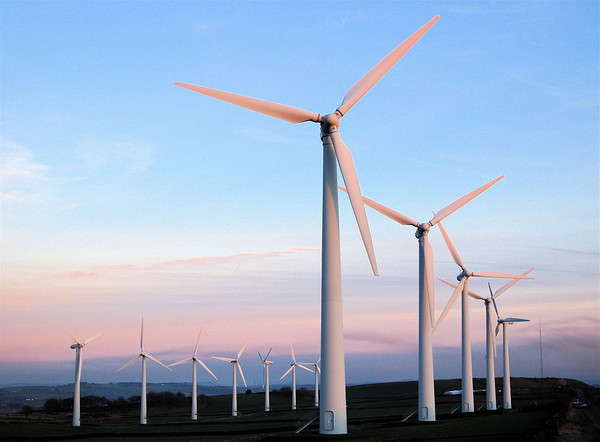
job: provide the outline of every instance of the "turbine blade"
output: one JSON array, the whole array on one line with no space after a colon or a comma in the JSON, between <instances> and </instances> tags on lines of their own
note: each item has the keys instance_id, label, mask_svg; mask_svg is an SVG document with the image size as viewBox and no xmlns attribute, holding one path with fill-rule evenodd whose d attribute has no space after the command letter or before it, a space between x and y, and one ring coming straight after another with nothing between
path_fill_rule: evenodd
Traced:
<instances>
[{"instance_id":1,"label":"turbine blade","mask_svg":"<svg viewBox=\"0 0 600 442\"><path fill-rule=\"evenodd\" d=\"M499 289L493 295L494 298L498 298L501 295L520 281L520 279L514 279L508 282ZM530 268L525 272L520 275L522 276L526 276L534 270L534 268Z\"/></svg>"},{"instance_id":2,"label":"turbine blade","mask_svg":"<svg viewBox=\"0 0 600 442\"><path fill-rule=\"evenodd\" d=\"M497 325L495 331L495 336L497 336L498 335L501 324L502 323L497 323Z\"/></svg>"},{"instance_id":3,"label":"turbine blade","mask_svg":"<svg viewBox=\"0 0 600 442\"><path fill-rule=\"evenodd\" d=\"M246 382L244 374L241 366L239 362L237 362L236 365L241 376L244 384L247 389L248 386Z\"/></svg>"},{"instance_id":4,"label":"turbine blade","mask_svg":"<svg viewBox=\"0 0 600 442\"><path fill-rule=\"evenodd\" d=\"M296 366L305 370L314 374L314 370L311 369L305 366L300 363L297 363Z\"/></svg>"},{"instance_id":5,"label":"turbine blade","mask_svg":"<svg viewBox=\"0 0 600 442\"><path fill-rule=\"evenodd\" d=\"M469 290L468 293L469 296L475 299L481 300L485 301L486 299L486 298L476 293Z\"/></svg>"},{"instance_id":6,"label":"turbine blade","mask_svg":"<svg viewBox=\"0 0 600 442\"><path fill-rule=\"evenodd\" d=\"M342 174L361 235L372 269L374 275L378 276L378 271L375 254L374 253L371 235L362 197L359 183L351 153L343 141L338 132L333 132L330 136L334 146L335 152Z\"/></svg>"},{"instance_id":7,"label":"turbine blade","mask_svg":"<svg viewBox=\"0 0 600 442\"><path fill-rule=\"evenodd\" d=\"M198 359L196 359L196 362L211 376L216 380L218 380L218 378L208 367L204 362Z\"/></svg>"},{"instance_id":8,"label":"turbine blade","mask_svg":"<svg viewBox=\"0 0 600 442\"><path fill-rule=\"evenodd\" d=\"M490 295L490 299L493 298L494 293L493 292L492 287L491 289L491 284L488 280L488 286Z\"/></svg>"},{"instance_id":9,"label":"turbine blade","mask_svg":"<svg viewBox=\"0 0 600 442\"><path fill-rule=\"evenodd\" d=\"M407 216L383 205L375 201L363 196L362 198L364 203L370 207L376 210L382 214L399 223L405 225L411 225L416 227L420 226L418 222ZM338 185L339 189L347 193L347 189Z\"/></svg>"},{"instance_id":10,"label":"turbine blade","mask_svg":"<svg viewBox=\"0 0 600 442\"><path fill-rule=\"evenodd\" d=\"M145 353L145 356L152 361L161 366L171 371L171 368L150 354L149 353Z\"/></svg>"},{"instance_id":11,"label":"turbine blade","mask_svg":"<svg viewBox=\"0 0 600 442\"><path fill-rule=\"evenodd\" d=\"M71 344L81 344L80 340L73 334L70 330L63 326L61 326L61 327L65 333L71 340Z\"/></svg>"},{"instance_id":12,"label":"turbine blade","mask_svg":"<svg viewBox=\"0 0 600 442\"><path fill-rule=\"evenodd\" d=\"M492 296L492 301L497 317L499 321L500 319L500 317L496 302L495 301L495 300Z\"/></svg>"},{"instance_id":13,"label":"turbine blade","mask_svg":"<svg viewBox=\"0 0 600 442\"><path fill-rule=\"evenodd\" d=\"M193 356L196 356L198 348L200 337L202 333L202 328L201 328L197 336L196 342L193 354Z\"/></svg>"},{"instance_id":14,"label":"turbine blade","mask_svg":"<svg viewBox=\"0 0 600 442\"><path fill-rule=\"evenodd\" d=\"M236 359L239 360L245 351L245 350L247 346L247 344L244 344L243 346L238 353Z\"/></svg>"},{"instance_id":15,"label":"turbine blade","mask_svg":"<svg viewBox=\"0 0 600 442\"><path fill-rule=\"evenodd\" d=\"M103 335L103 333L99 333L93 336L94 337L89 338L83 342L83 345L86 345L92 342Z\"/></svg>"},{"instance_id":16,"label":"turbine blade","mask_svg":"<svg viewBox=\"0 0 600 442\"><path fill-rule=\"evenodd\" d=\"M319 114L311 112L298 108L264 100L240 95L232 93L189 84L176 81L175 85L233 104L244 108L270 116L292 123L298 123L310 121L319 122L321 118Z\"/></svg>"},{"instance_id":17,"label":"turbine blade","mask_svg":"<svg viewBox=\"0 0 600 442\"><path fill-rule=\"evenodd\" d=\"M193 359L194 358L190 357L170 364L168 364L168 367L171 367L181 365L189 362L193 360Z\"/></svg>"},{"instance_id":18,"label":"turbine blade","mask_svg":"<svg viewBox=\"0 0 600 442\"><path fill-rule=\"evenodd\" d=\"M487 183L455 201L442 209L436 212L436 214L430 222L431 226L435 225L454 212L482 193L493 185L505 177L501 176Z\"/></svg>"},{"instance_id":19,"label":"turbine blade","mask_svg":"<svg viewBox=\"0 0 600 442\"><path fill-rule=\"evenodd\" d=\"M290 348L292 359L295 364L296 361L296 357L294 349L292 344L290 344Z\"/></svg>"},{"instance_id":20,"label":"turbine blade","mask_svg":"<svg viewBox=\"0 0 600 442\"><path fill-rule=\"evenodd\" d=\"M354 104L360 100L362 96L372 88L398 61L402 56L406 54L419 39L439 20L440 16L435 16L403 42L399 45L376 65L370 70L350 88L344 97L341 105L338 110L344 115L352 108Z\"/></svg>"},{"instance_id":21,"label":"turbine blade","mask_svg":"<svg viewBox=\"0 0 600 442\"><path fill-rule=\"evenodd\" d=\"M286 372L280 377L280 380L282 380L292 371L293 367L293 366L294 365L290 366Z\"/></svg>"},{"instance_id":22,"label":"turbine blade","mask_svg":"<svg viewBox=\"0 0 600 442\"><path fill-rule=\"evenodd\" d=\"M434 283L435 277L433 254L433 251L430 242L428 238L426 238L424 246L424 251L426 264L425 281L425 290L426 294L425 297L427 304L429 312L430 320L430 324L432 324L432 328L435 321L434 317L435 301L435 287Z\"/></svg>"},{"instance_id":23,"label":"turbine blade","mask_svg":"<svg viewBox=\"0 0 600 442\"><path fill-rule=\"evenodd\" d=\"M266 361L271 353L272 349L272 346L267 353L264 360Z\"/></svg>"},{"instance_id":24,"label":"turbine blade","mask_svg":"<svg viewBox=\"0 0 600 442\"><path fill-rule=\"evenodd\" d=\"M506 273L497 272L489 271L482 271L480 272L475 272L470 276L479 277L492 278L515 279L527 279L531 280L535 278L527 276L521 275L517 275Z\"/></svg>"},{"instance_id":25,"label":"turbine blade","mask_svg":"<svg viewBox=\"0 0 600 442\"><path fill-rule=\"evenodd\" d=\"M453 288L456 288L458 285L438 277L437 279L441 282Z\"/></svg>"},{"instance_id":26,"label":"turbine blade","mask_svg":"<svg viewBox=\"0 0 600 442\"><path fill-rule=\"evenodd\" d=\"M508 318L506 318L502 321L507 322L530 322L530 320L526 319L510 317Z\"/></svg>"},{"instance_id":27,"label":"turbine blade","mask_svg":"<svg viewBox=\"0 0 600 442\"><path fill-rule=\"evenodd\" d=\"M141 325L140 340L140 347L142 354L143 352L143 344L144 326L144 320L142 315L141 321Z\"/></svg>"},{"instance_id":28,"label":"turbine blade","mask_svg":"<svg viewBox=\"0 0 600 442\"><path fill-rule=\"evenodd\" d=\"M236 360L232 358L222 357L215 356L211 356L212 359L220 360L223 361L228 362L230 363L235 361Z\"/></svg>"},{"instance_id":29,"label":"turbine blade","mask_svg":"<svg viewBox=\"0 0 600 442\"><path fill-rule=\"evenodd\" d=\"M450 310L453 306L462 292L466 279L467 278L463 278L460 282L455 288L445 307L439 317L433 329L433 333L437 329L440 324L445 318Z\"/></svg>"},{"instance_id":30,"label":"turbine blade","mask_svg":"<svg viewBox=\"0 0 600 442\"><path fill-rule=\"evenodd\" d=\"M136 355L136 356L128 361L119 368L113 371L116 373L126 368L136 362L140 357L140 355Z\"/></svg>"},{"instance_id":31,"label":"turbine blade","mask_svg":"<svg viewBox=\"0 0 600 442\"><path fill-rule=\"evenodd\" d=\"M265 358L264 360L260 352L258 352L258 355L261 362L264 362L265 360Z\"/></svg>"},{"instance_id":32,"label":"turbine blade","mask_svg":"<svg viewBox=\"0 0 600 442\"><path fill-rule=\"evenodd\" d=\"M316 370L319 375L321 374L321 372L320 368L318 364L315 365Z\"/></svg>"},{"instance_id":33,"label":"turbine blade","mask_svg":"<svg viewBox=\"0 0 600 442\"><path fill-rule=\"evenodd\" d=\"M486 298L474 292L469 290L467 293L472 298L485 301L487 299ZM437 278L439 281L451 287L456 288L457 284L452 283L446 280L439 278Z\"/></svg>"},{"instance_id":34,"label":"turbine blade","mask_svg":"<svg viewBox=\"0 0 600 442\"><path fill-rule=\"evenodd\" d=\"M495 361L496 358L497 348L496 338L497 332L495 333L491 333L492 351L492 355ZM490 325L491 323L492 317L491 319L490 317ZM500 324L497 324L497 328L499 325Z\"/></svg>"},{"instance_id":35,"label":"turbine blade","mask_svg":"<svg viewBox=\"0 0 600 442\"><path fill-rule=\"evenodd\" d=\"M464 264L451 238L441 222L438 222L438 226L445 242L449 251L453 258L455 262L460 268L464 270Z\"/></svg>"}]
</instances>

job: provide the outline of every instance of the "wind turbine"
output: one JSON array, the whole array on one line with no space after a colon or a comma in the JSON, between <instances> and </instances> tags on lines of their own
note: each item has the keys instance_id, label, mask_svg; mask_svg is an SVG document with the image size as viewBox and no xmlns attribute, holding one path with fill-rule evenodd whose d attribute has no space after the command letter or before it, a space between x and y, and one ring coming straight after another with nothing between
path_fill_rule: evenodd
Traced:
<instances>
[{"instance_id":1,"label":"wind turbine","mask_svg":"<svg viewBox=\"0 0 600 442\"><path fill-rule=\"evenodd\" d=\"M216 380L218 380L217 376L210 370L204 362L197 357L198 343L200 338L201 332L197 336L196 344L194 348L193 355L190 357L170 364L167 366L171 367L188 363L188 362L192 362L192 407L191 420L198 420L197 407L197 364L201 366L206 372Z\"/></svg>"},{"instance_id":2,"label":"wind turbine","mask_svg":"<svg viewBox=\"0 0 600 442\"><path fill-rule=\"evenodd\" d=\"M503 409L512 409L512 407L510 373L509 350L508 337L506 327L518 322L529 322L528 319L515 318L511 317L505 318L501 318L494 297L492 300L497 317L497 324L495 332L495 337L498 334L500 326L502 326L503 336Z\"/></svg>"},{"instance_id":3,"label":"wind turbine","mask_svg":"<svg viewBox=\"0 0 600 442\"><path fill-rule=\"evenodd\" d=\"M525 275L517 275L488 271L483 271L475 272L469 271L463 262L461 257L451 238L445 229L442 223L439 223L439 227L447 247L455 262L459 267L461 271L457 276L458 284L434 327L434 331L443 320L457 299L459 294L461 295L461 314L462 324L461 328L462 378L461 409L463 413L467 413L474 412L474 404L471 341L470 321L468 280L472 277L495 278L502 278L515 280L532 278Z\"/></svg>"},{"instance_id":4,"label":"wind turbine","mask_svg":"<svg viewBox=\"0 0 600 442\"><path fill-rule=\"evenodd\" d=\"M265 412L270 412L270 392L269 371L269 367L274 362L267 360L273 348L270 348L265 357L263 357L259 351L258 354L260 360L263 365L263 385L265 393L265 407L264 405Z\"/></svg>"},{"instance_id":5,"label":"wind turbine","mask_svg":"<svg viewBox=\"0 0 600 442\"><path fill-rule=\"evenodd\" d=\"M288 369L280 378L282 381L291 371L292 377L292 402L291 409L296 411L296 366L312 373L314 371L306 367L301 363L297 362L294 350L292 345L290 343L290 348L291 352L292 360Z\"/></svg>"},{"instance_id":6,"label":"wind turbine","mask_svg":"<svg viewBox=\"0 0 600 442\"><path fill-rule=\"evenodd\" d=\"M369 206L400 224L413 226L417 229L415 235L419 243L419 373L418 396L418 421L436 421L432 345L431 338L434 321L434 303L435 299L434 284L433 251L428 236L431 228L499 181L505 177L500 176L462 197L435 213L433 218L429 222L421 223L407 216L368 198L363 197L363 201ZM340 187L341 190L346 191L346 189Z\"/></svg>"},{"instance_id":7,"label":"wind turbine","mask_svg":"<svg viewBox=\"0 0 600 442\"><path fill-rule=\"evenodd\" d=\"M246 348L247 344L245 344L240 350L235 358L222 357L216 356L212 356L212 358L230 363L232 368L232 416L238 416L237 403L237 376L236 367L239 372L244 384L247 389L247 385L242 368L239 361L244 352Z\"/></svg>"},{"instance_id":8,"label":"wind turbine","mask_svg":"<svg viewBox=\"0 0 600 442\"><path fill-rule=\"evenodd\" d=\"M313 367L314 376L315 384L315 392L314 403L315 407L319 407L319 377L321 372L319 366L320 358L315 362L302 362L301 364L308 366L312 365Z\"/></svg>"},{"instance_id":9,"label":"wind turbine","mask_svg":"<svg viewBox=\"0 0 600 442\"><path fill-rule=\"evenodd\" d=\"M101 333L94 336L83 341L80 340L71 335L72 343L70 348L75 350L75 364L74 385L73 408L72 426L76 427L80 427L80 386L82 366L82 351L85 346L101 336Z\"/></svg>"},{"instance_id":10,"label":"wind turbine","mask_svg":"<svg viewBox=\"0 0 600 442\"><path fill-rule=\"evenodd\" d=\"M490 287L490 296L486 298L468 289L468 295L473 298L484 302L486 314L486 404L486 410L497 410L496 401L495 370L494 362L496 355L496 350L494 330L492 323L494 320L490 307L492 299L496 299L502 294L517 283L521 279L513 279L504 285L493 294ZM439 278L438 279L442 282L456 289L458 285ZM520 275L526 276L535 269L531 268Z\"/></svg>"},{"instance_id":11,"label":"wind turbine","mask_svg":"<svg viewBox=\"0 0 600 442\"><path fill-rule=\"evenodd\" d=\"M144 351L143 341L144 333L144 322L142 317L141 323L140 344L140 353L135 356L115 371L115 373L120 371L140 360L141 360L141 391L140 414L140 424L147 424L147 402L146 398L147 388L147 367L146 360L148 359L165 368L171 371L169 367L150 354Z\"/></svg>"},{"instance_id":12,"label":"wind turbine","mask_svg":"<svg viewBox=\"0 0 600 442\"><path fill-rule=\"evenodd\" d=\"M321 304L321 333L322 391L320 414L320 434L347 434L347 424L343 338L343 311L341 287L341 273L337 187L337 177L336 158L349 191L350 201L357 221L362 239L374 274L378 273L367 217L361 199L361 193L358 179L350 150L346 146L339 133L340 121L350 110L438 20L438 15L424 25L385 57L348 90L339 107L332 114L322 115L294 107L199 86L179 82L174 84L235 105L293 123L311 122L320 123L320 136L323 147L323 186Z\"/></svg>"}]
</instances>

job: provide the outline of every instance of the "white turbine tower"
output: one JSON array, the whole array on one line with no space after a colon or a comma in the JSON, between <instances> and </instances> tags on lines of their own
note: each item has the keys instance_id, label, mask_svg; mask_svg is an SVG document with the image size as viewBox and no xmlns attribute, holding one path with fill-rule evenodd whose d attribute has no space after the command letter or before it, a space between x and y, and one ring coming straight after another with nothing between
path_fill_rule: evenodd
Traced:
<instances>
[{"instance_id":1,"label":"white turbine tower","mask_svg":"<svg viewBox=\"0 0 600 442\"><path fill-rule=\"evenodd\" d=\"M322 392L320 412L320 434L347 434L347 424L343 338L343 311L341 287L341 270L340 253L336 158L349 191L350 200L374 275L378 274L368 222L362 201L359 183L351 153L340 136L339 129L341 119L396 63L438 20L437 15L385 57L348 90L339 107L332 113L325 116L294 107L199 86L182 83L174 84L247 109L293 123L311 122L320 123L320 136L323 147L323 187L321 301L321 346L322 372Z\"/></svg>"},{"instance_id":2,"label":"white turbine tower","mask_svg":"<svg viewBox=\"0 0 600 442\"><path fill-rule=\"evenodd\" d=\"M306 366L311 366L312 364L314 374L315 388L314 404L316 408L317 407L319 406L319 379L321 371L319 366L320 358L315 362L302 362L300 363Z\"/></svg>"},{"instance_id":3,"label":"white turbine tower","mask_svg":"<svg viewBox=\"0 0 600 442\"><path fill-rule=\"evenodd\" d=\"M494 336L498 334L500 326L502 326L503 336L503 409L512 409L510 374L509 349L508 338L506 327L517 322L529 322L528 319L515 318L511 317L505 318L501 318L494 297L492 300L497 317L497 324Z\"/></svg>"},{"instance_id":4,"label":"white turbine tower","mask_svg":"<svg viewBox=\"0 0 600 442\"><path fill-rule=\"evenodd\" d=\"M418 421L436 421L432 343L431 338L434 321L434 282L433 251L428 236L430 229L442 220L460 208L499 181L504 177L500 176L448 205L436 213L430 221L421 223L407 216L368 198L363 197L363 201L369 206L400 224L414 226L417 230L415 234L419 243L419 373L418 396ZM346 189L340 187L341 190L346 191Z\"/></svg>"},{"instance_id":5,"label":"white turbine tower","mask_svg":"<svg viewBox=\"0 0 600 442\"><path fill-rule=\"evenodd\" d=\"M80 387L82 367L82 351L85 346L102 335L98 334L83 341L80 340L71 335L72 343L70 348L75 350L75 365L74 384L73 407L72 427L80 427Z\"/></svg>"},{"instance_id":6,"label":"white turbine tower","mask_svg":"<svg viewBox=\"0 0 600 442\"><path fill-rule=\"evenodd\" d=\"M472 277L516 279L532 279L531 277L511 274L488 271L472 272L468 270L462 260L458 251L449 235L442 224L443 223L439 223L439 227L447 247L455 262L461 270L457 277L459 284L455 289L434 327L434 331L443 320L457 299L461 294L461 317L462 321L461 332L462 337L461 342L462 361L461 402L461 409L463 413L475 412L474 405L472 361L472 357L469 302L468 287L468 281Z\"/></svg>"},{"instance_id":7,"label":"white turbine tower","mask_svg":"<svg viewBox=\"0 0 600 442\"><path fill-rule=\"evenodd\" d=\"M217 376L212 372L204 362L197 357L198 343L200 338L201 332L197 336L196 344L194 348L193 355L190 357L170 364L167 366L171 367L184 364L191 362L192 364L192 403L191 420L198 420L197 407L197 365L199 365L211 376L216 380L218 380Z\"/></svg>"},{"instance_id":8,"label":"white turbine tower","mask_svg":"<svg viewBox=\"0 0 600 442\"><path fill-rule=\"evenodd\" d=\"M292 381L292 400L291 409L296 411L296 368L299 367L303 369L312 373L313 371L305 366L301 363L297 362L294 350L292 345L290 343L290 348L292 359L290 366L286 372L279 378L282 380L291 372L292 376L291 383Z\"/></svg>"},{"instance_id":9,"label":"white turbine tower","mask_svg":"<svg viewBox=\"0 0 600 442\"><path fill-rule=\"evenodd\" d=\"M237 372L238 370L246 389L247 385L242 368L239 361L244 352L246 348L247 344L245 344L240 350L235 358L222 357L216 356L212 356L212 358L230 363L232 368L232 416L238 416L237 403Z\"/></svg>"},{"instance_id":10,"label":"white turbine tower","mask_svg":"<svg viewBox=\"0 0 600 442\"><path fill-rule=\"evenodd\" d=\"M272 351L271 347L266 354L264 359L260 352L258 352L259 359L263 365L263 386L265 394L265 399L264 408L265 412L270 412L270 386L269 371L269 367L273 362L267 359Z\"/></svg>"},{"instance_id":11,"label":"white turbine tower","mask_svg":"<svg viewBox=\"0 0 600 442\"><path fill-rule=\"evenodd\" d=\"M486 314L486 405L486 410L497 410L496 399L495 372L495 361L496 353L494 329L492 324L495 320L491 311L490 306L492 299L496 299L522 279L513 279L504 285L493 294L490 286L490 296L486 298L468 289L468 295L473 298L484 302ZM442 282L456 289L457 285L442 279L437 278ZM526 276L533 271L533 267L521 274L521 276Z\"/></svg>"},{"instance_id":12,"label":"white turbine tower","mask_svg":"<svg viewBox=\"0 0 600 442\"><path fill-rule=\"evenodd\" d=\"M147 367L146 360L148 359L165 368L171 371L169 367L150 354L144 351L143 341L144 333L144 322L142 317L141 323L140 344L140 353L135 356L115 371L115 373L120 371L140 360L141 360L141 398L140 407L140 424L147 424L147 403L146 399L147 387Z\"/></svg>"}]
</instances>

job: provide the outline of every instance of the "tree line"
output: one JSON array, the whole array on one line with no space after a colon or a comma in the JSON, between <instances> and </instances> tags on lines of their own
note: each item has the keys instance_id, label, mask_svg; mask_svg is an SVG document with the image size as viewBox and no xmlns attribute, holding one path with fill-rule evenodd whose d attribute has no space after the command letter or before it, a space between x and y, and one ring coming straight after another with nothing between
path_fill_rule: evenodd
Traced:
<instances>
[{"instance_id":1,"label":"tree line","mask_svg":"<svg viewBox=\"0 0 600 442\"><path fill-rule=\"evenodd\" d=\"M140 403L140 396L132 396L128 398L120 397L116 399L112 400L102 396L89 395L91 396L81 396L80 402L82 410L104 409L117 410L139 407ZM147 394L147 404L152 407L167 408L172 408L186 406L190 403L191 397L180 392L176 393L168 392L151 392ZM56 398L50 398L44 403L43 410L49 412L65 412L72 411L73 407L73 398L66 398L62 399ZM198 395L198 403L206 403L207 399L205 395Z\"/></svg>"}]
</instances>

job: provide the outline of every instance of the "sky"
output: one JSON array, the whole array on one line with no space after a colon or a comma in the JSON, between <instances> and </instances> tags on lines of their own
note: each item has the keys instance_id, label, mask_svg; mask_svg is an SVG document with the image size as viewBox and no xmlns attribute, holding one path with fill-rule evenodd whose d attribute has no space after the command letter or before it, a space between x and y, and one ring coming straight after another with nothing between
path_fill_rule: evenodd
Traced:
<instances>
[{"instance_id":1,"label":"sky","mask_svg":"<svg viewBox=\"0 0 600 442\"><path fill-rule=\"evenodd\" d=\"M303 359L315 360L319 351L322 154L316 124L294 125L220 102L172 85L182 81L284 103L324 114L334 111L347 90L383 56L438 13L441 20L343 119L341 132L353 154L363 194L419 220L500 174L507 177L444 222L469 269L519 273L535 266L534 281L522 281L498 300L502 315L530 318L531 322L510 327L512 372L516 376L539 376L538 327L543 324L544 374L600 383L599 89L599 7L596 1L396 2L237 2L143 1L29 2L3 1L0 5L0 180L0 291L0 384L46 384L71 382L73 357L68 332L82 337L105 333L85 350L84 380L91 382L136 381L139 368L112 372L138 351L140 317L145 315L146 350L168 362L187 356L200 329L202 357L233 354L248 342L244 367L251 382L259 383L260 369L256 353L272 347L276 364L284 372L292 342ZM413 231L367 209L381 276L372 276L347 196L340 195L345 342L348 384L417 378L417 244ZM435 373L438 378L460 377L460 315L455 306L434 336ZM481 302L471 301L475 377L484 375L484 310ZM431 232L437 276L452 280L459 273L436 229ZM171 373L159 367L150 370L150 381L186 381L189 369L179 367ZM449 287L437 284L435 307L439 315L451 293ZM212 359L208 364L228 384L228 366ZM486 294L486 279L470 283L474 291Z\"/></svg>"}]
</instances>

